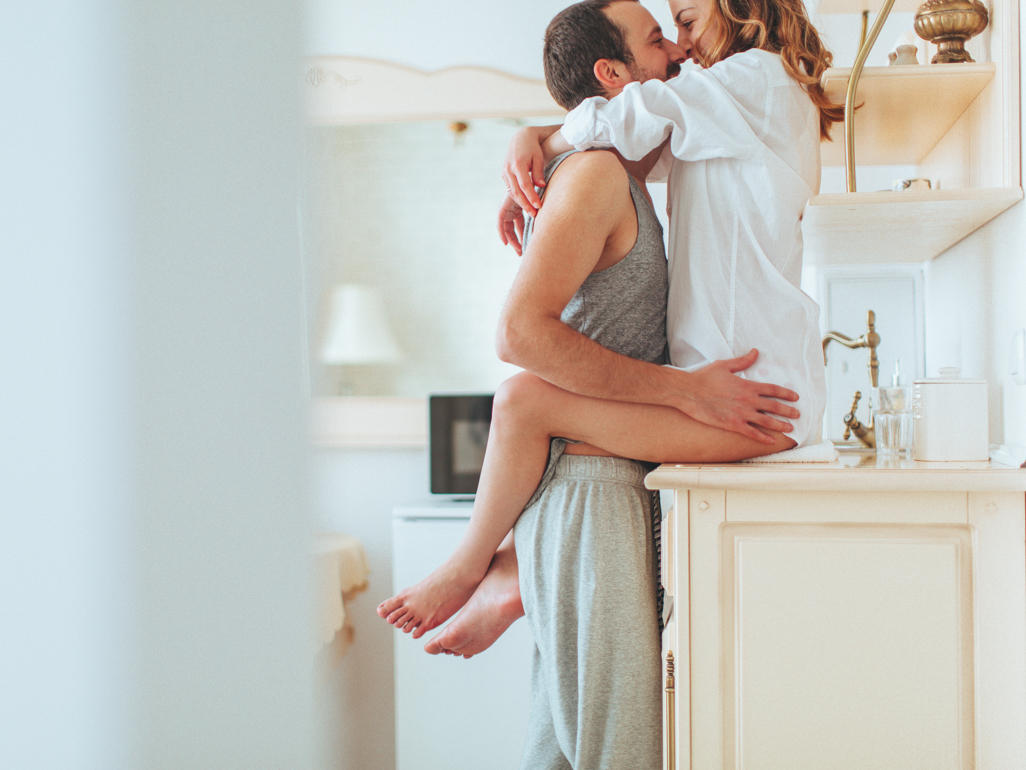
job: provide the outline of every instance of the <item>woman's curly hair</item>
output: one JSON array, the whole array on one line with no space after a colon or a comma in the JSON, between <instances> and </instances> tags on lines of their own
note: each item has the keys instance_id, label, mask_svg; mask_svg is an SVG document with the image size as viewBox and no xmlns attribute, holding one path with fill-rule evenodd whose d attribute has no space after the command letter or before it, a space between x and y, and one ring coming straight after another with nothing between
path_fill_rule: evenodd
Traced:
<instances>
[{"instance_id":1,"label":"woman's curly hair","mask_svg":"<svg viewBox=\"0 0 1026 770\"><path fill-rule=\"evenodd\" d=\"M786 70L804 89L820 112L820 134L823 139L830 139L830 126L844 118L844 107L829 100L820 83L822 74L832 63L832 54L827 50L807 15L802 0L715 0L721 22L719 34L710 47L709 53L701 58L704 65L708 66L735 53L755 48L779 54Z\"/></svg>"}]
</instances>

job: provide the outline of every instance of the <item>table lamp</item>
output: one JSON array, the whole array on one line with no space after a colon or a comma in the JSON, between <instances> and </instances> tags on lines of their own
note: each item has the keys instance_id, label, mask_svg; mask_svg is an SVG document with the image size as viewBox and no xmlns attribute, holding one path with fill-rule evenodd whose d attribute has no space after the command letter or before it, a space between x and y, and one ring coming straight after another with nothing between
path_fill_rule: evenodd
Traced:
<instances>
[{"instance_id":1,"label":"table lamp","mask_svg":"<svg viewBox=\"0 0 1026 770\"><path fill-rule=\"evenodd\" d=\"M382 294L378 288L361 284L341 284L332 291L330 313L327 330L320 353L321 360L324 364L345 366L362 365L378 365L394 363L401 359L401 351L390 328ZM343 379L343 393L352 392L352 386Z\"/></svg>"}]
</instances>

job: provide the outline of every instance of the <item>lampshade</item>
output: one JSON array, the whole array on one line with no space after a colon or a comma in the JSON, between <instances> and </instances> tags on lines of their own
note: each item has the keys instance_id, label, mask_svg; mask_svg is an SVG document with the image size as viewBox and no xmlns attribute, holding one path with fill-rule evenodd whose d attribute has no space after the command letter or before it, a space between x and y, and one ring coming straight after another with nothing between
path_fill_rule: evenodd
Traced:
<instances>
[{"instance_id":1,"label":"lampshade","mask_svg":"<svg viewBox=\"0 0 1026 770\"><path fill-rule=\"evenodd\" d=\"M401 351L389 326L383 298L379 290L371 286L356 284L341 284L332 291L330 315L325 338L321 351L321 360L328 364L366 364L395 362L401 358Z\"/></svg>"}]
</instances>

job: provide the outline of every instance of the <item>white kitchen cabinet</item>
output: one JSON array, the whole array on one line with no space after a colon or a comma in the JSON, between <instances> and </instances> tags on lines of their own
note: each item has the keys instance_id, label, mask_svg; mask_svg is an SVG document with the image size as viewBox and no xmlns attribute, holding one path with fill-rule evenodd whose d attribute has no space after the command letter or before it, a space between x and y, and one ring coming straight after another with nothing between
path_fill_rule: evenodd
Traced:
<instances>
[{"instance_id":1,"label":"white kitchen cabinet","mask_svg":"<svg viewBox=\"0 0 1026 770\"><path fill-rule=\"evenodd\" d=\"M664 654L674 659L674 692L668 695L667 766L675 770L724 768L765 769L972 768L987 770L1026 767L1026 561L1024 557L1025 471L981 464L933 464L905 462L877 467L873 455L846 455L841 463L813 465L662 466L647 477L651 488L674 490L674 507L665 528L663 576L674 607L664 638Z\"/></svg>"},{"instance_id":2,"label":"white kitchen cabinet","mask_svg":"<svg viewBox=\"0 0 1026 770\"><path fill-rule=\"evenodd\" d=\"M918 177L941 181L940 189L896 192L858 189L855 193L825 193L810 199L803 220L807 262L811 264L839 264L921 262L934 258L1021 199L1019 88L1019 0L995 0L990 6L990 22L983 34L992 61L973 64L914 65L864 68L857 88L854 153L857 165L914 165ZM834 101L843 103L850 69L832 67L821 80ZM818 13L855 13L882 5L861 0L823 0ZM844 165L843 123L834 127L834 141L823 145L823 165ZM918 3L901 0L895 8L914 11Z\"/></svg>"}]
</instances>

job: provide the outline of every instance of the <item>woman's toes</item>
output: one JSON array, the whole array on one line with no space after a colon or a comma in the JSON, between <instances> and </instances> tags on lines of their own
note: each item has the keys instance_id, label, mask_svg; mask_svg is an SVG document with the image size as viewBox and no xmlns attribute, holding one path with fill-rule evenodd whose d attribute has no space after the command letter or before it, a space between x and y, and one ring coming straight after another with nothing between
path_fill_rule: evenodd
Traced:
<instances>
[{"instance_id":1,"label":"woman's toes","mask_svg":"<svg viewBox=\"0 0 1026 770\"><path fill-rule=\"evenodd\" d=\"M381 618L387 618L398 609L401 609L403 605L401 601L396 597L390 597L378 605L377 612Z\"/></svg>"},{"instance_id":2,"label":"woman's toes","mask_svg":"<svg viewBox=\"0 0 1026 770\"><path fill-rule=\"evenodd\" d=\"M390 624L398 626L405 622L410 613L407 607L400 606L389 614L386 620Z\"/></svg>"}]
</instances>

